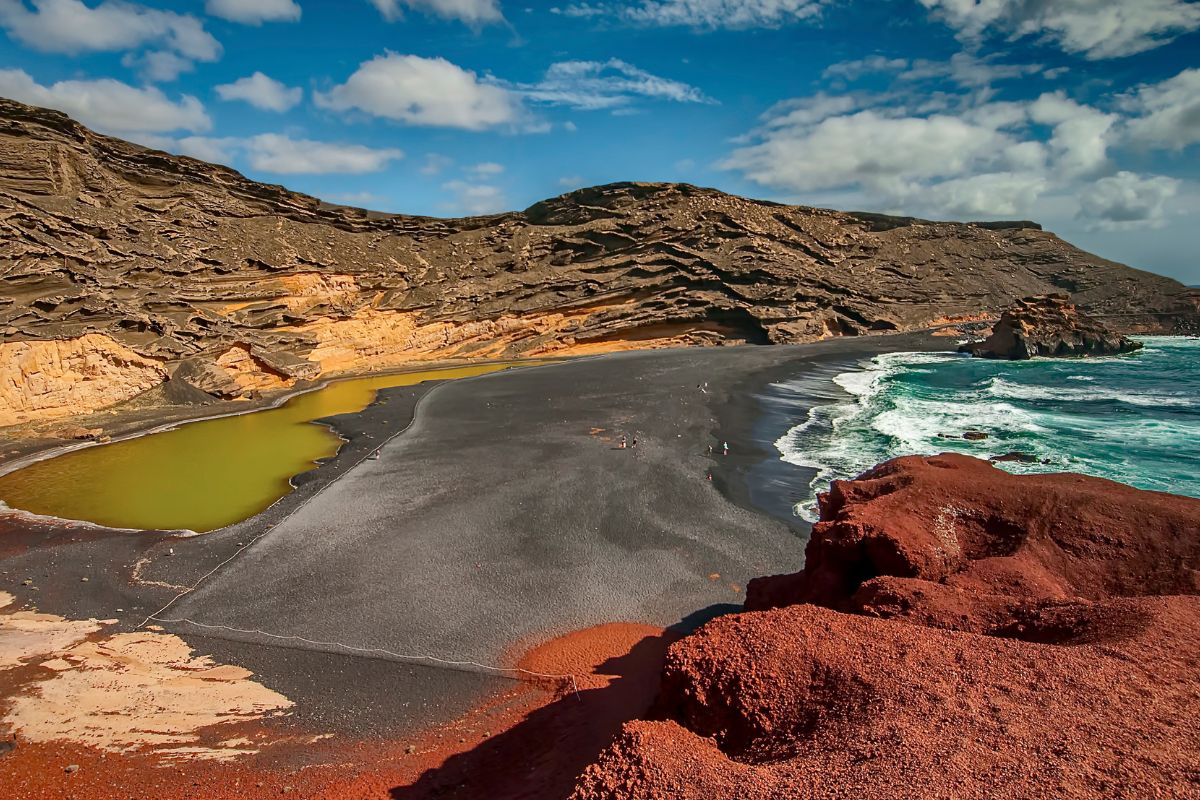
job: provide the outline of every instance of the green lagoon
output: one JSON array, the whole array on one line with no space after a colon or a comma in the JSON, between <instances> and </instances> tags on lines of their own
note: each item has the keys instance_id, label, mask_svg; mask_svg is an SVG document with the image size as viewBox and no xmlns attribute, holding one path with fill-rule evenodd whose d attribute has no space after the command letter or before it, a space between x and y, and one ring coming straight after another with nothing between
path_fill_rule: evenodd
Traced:
<instances>
[{"instance_id":1,"label":"green lagoon","mask_svg":"<svg viewBox=\"0 0 1200 800\"><path fill-rule=\"evenodd\" d=\"M510 368L502 363L340 380L314 391L295 396L276 408L184 424L175 429L78 450L32 464L0 477L0 499L10 507L45 515L91 522L110 527L155 530L209 531L249 518L291 491L290 478L317 467L317 461L335 455L343 441L329 428L313 420L366 409L380 389L417 384L424 381L462 378Z\"/></svg>"}]
</instances>

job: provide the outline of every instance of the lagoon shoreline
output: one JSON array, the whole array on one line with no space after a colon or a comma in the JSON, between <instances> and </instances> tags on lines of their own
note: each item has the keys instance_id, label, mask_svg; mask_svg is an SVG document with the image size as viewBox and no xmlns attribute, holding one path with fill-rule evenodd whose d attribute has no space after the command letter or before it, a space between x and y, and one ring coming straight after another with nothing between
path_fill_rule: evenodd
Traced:
<instances>
[{"instance_id":1,"label":"lagoon shoreline","mask_svg":"<svg viewBox=\"0 0 1200 800\"><path fill-rule=\"evenodd\" d=\"M780 461L764 428L763 386L810 371L818 382L880 352L949 349L949 341L924 334L903 334L787 346L639 351L567 361L447 382L385 389L365 411L324 420L345 441L335 457L294 480L296 489L250 520L189 538L142 532L114 532L5 514L0 549L0 586L16 596L16 604L73 618L118 617L117 630L130 630L213 567L230 561L171 609L170 617L227 627L219 633L182 622L163 626L219 661L244 667L297 704L274 729L389 740L419 734L460 716L513 684L510 678L478 670L434 667L416 660L366 658L332 648L284 643L243 631L260 631L503 666L513 663L514 649L614 620L685 631L712 616L740 607L744 583L755 576L800 568L808 524L781 516L779 495L758 490L765 469L783 483L799 470ZM639 437L637 450L617 450L620 433ZM724 441L731 442L730 456L708 455ZM365 460L385 440L381 460Z\"/></svg>"}]
</instances>

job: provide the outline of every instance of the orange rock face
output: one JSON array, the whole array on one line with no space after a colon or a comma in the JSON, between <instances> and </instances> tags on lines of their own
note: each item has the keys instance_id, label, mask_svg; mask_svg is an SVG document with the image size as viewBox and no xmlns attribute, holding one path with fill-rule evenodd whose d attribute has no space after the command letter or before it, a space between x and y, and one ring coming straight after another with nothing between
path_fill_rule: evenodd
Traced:
<instances>
[{"instance_id":1,"label":"orange rock face","mask_svg":"<svg viewBox=\"0 0 1200 800\"><path fill-rule=\"evenodd\" d=\"M615 744L581 777L576 798L975 797L1179 797L1200 795L1200 722L1193 711L1200 692L1200 501L1148 492L1078 475L1013 476L966 456L897 458L850 482L836 482L822 501L822 520L815 526L803 573L753 582L747 604L764 610L720 618L670 648L654 721L629 723Z\"/></svg>"}]
</instances>

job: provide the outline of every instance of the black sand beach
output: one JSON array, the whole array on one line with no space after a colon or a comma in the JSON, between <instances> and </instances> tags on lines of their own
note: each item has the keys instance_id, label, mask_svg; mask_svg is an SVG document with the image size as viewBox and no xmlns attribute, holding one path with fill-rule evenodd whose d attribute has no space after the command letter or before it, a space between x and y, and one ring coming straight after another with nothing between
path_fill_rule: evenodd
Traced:
<instances>
[{"instance_id":1,"label":"black sand beach","mask_svg":"<svg viewBox=\"0 0 1200 800\"><path fill-rule=\"evenodd\" d=\"M262 682L297 702L290 720L306 729L395 735L453 717L510 679L476 666L439 664L424 657L510 667L515 647L600 623L618 621L687 628L739 605L748 578L800 568L807 526L786 510L807 481L804 471L781 462L771 446L782 418L803 408L764 408L760 387L782 377L811 376L817 402L828 396L830 377L879 352L949 348L948 341L923 334L834 340L811 345L627 352L382 392L372 407L331 421L348 442L333 460L300 477L296 491L250 521L188 539L6 517L0 520L0 587L41 610L70 617L116 617L129 630L222 562L231 559L160 615L159 624L224 663L246 666ZM637 448L618 449L620 435L637 438ZM378 461L366 457L386 440Z\"/></svg>"}]
</instances>

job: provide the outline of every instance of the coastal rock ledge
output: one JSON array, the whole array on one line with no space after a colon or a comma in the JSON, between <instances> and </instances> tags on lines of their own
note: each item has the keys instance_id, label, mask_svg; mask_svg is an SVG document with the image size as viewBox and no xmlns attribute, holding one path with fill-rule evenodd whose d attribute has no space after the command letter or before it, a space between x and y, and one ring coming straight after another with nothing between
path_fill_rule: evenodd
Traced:
<instances>
[{"instance_id":1,"label":"coastal rock ledge","mask_svg":"<svg viewBox=\"0 0 1200 800\"><path fill-rule=\"evenodd\" d=\"M823 497L802 573L755 580L747 590L747 612L718 618L670 647L653 718L632 722L579 780L575 800L604 798L1191 797L1200 796L1200 720L1194 712L1200 680L1200 502L1075 474L1013 476L970 456L945 454L890 460L852 481L837 481Z\"/></svg>"},{"instance_id":2,"label":"coastal rock ledge","mask_svg":"<svg viewBox=\"0 0 1200 800\"><path fill-rule=\"evenodd\" d=\"M1050 294L1019 300L1002 314L989 337L980 342L964 344L959 350L977 356L996 359L1025 360L1036 356L1075 357L1117 355L1140 349L1143 345L1113 331L1098 321L1078 311L1068 294Z\"/></svg>"}]
</instances>

